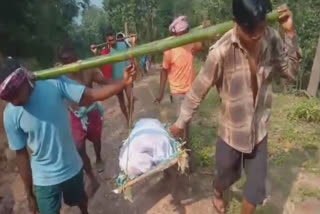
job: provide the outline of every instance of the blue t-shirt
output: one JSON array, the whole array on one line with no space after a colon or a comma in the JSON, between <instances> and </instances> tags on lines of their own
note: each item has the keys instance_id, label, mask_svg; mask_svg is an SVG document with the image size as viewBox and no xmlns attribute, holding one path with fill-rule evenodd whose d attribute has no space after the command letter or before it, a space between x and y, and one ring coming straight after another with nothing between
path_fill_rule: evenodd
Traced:
<instances>
[{"instance_id":1,"label":"blue t-shirt","mask_svg":"<svg viewBox=\"0 0 320 214\"><path fill-rule=\"evenodd\" d=\"M37 81L27 104L23 106L14 106L10 104L7 105L4 112L4 123L6 132L8 137L9 145L12 150L20 150L27 146L32 150L31 159L31 164L33 181L34 185L41 186L49 186L59 184L75 176L81 169L83 164L75 146L71 131L69 117L67 108L65 104L65 100L69 100L74 102L79 103L86 87L70 81L64 77L61 78L54 80Z\"/></svg>"},{"instance_id":2,"label":"blue t-shirt","mask_svg":"<svg viewBox=\"0 0 320 214\"><path fill-rule=\"evenodd\" d=\"M126 67L130 65L129 61L121 61L123 62L119 62L112 65L112 78L115 80L122 80L123 78L124 71ZM110 54L112 54L123 51L126 51L128 48L125 42L117 42L117 45L116 49L112 48L111 49Z\"/></svg>"}]
</instances>

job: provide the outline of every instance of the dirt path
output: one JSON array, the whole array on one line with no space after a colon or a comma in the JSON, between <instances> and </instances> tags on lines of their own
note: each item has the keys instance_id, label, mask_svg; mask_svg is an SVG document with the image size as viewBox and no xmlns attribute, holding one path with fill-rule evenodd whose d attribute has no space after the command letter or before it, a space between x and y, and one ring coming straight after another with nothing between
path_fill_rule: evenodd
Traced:
<instances>
[{"instance_id":1,"label":"dirt path","mask_svg":"<svg viewBox=\"0 0 320 214\"><path fill-rule=\"evenodd\" d=\"M174 179L163 179L161 175L138 185L134 190L134 204L123 199L122 195L116 195L111 192L115 187L115 179L119 172L118 161L119 150L122 140L127 137L128 131L125 125L125 120L119 109L117 99L114 97L102 103L106 111L103 130L102 155L105 162L105 168L104 172L98 175L101 186L95 195L90 201L89 208L91 214L199 214L216 214L211 205L211 196L212 172L206 173L197 172L190 176L181 176ZM266 207L257 212L259 213L298 214L306 213L310 214L317 213L320 208L320 201L316 197L306 200L302 200L296 197L299 191L299 187L309 185L311 189L315 189L319 190L319 176L310 175L306 173L300 173L295 180L293 187L286 196L271 184L270 192L271 198ZM138 99L135 104L134 120L144 117L164 118L164 122L168 116L164 110L160 115L159 107L153 104L154 96L158 94L159 79L158 72L154 72L135 85L135 95ZM22 182L15 172L8 173L4 175L2 172L0 180L0 213L6 213L25 214L27 209ZM281 181L285 183L289 173L282 169L274 169L269 172L283 178ZM81 212L76 208L63 207L62 214L77 214ZM91 143L87 143L88 151L93 163L94 159L93 147ZM169 100L167 96L161 106L164 107L169 107ZM281 212L268 209L268 204L281 210ZM237 192L241 195L241 190L234 190ZM241 199L239 199L236 204L240 204ZM308 213L303 211L308 209ZM238 213L232 211L228 213ZM288 169L292 171L296 169Z\"/></svg>"},{"instance_id":2,"label":"dirt path","mask_svg":"<svg viewBox=\"0 0 320 214\"><path fill-rule=\"evenodd\" d=\"M105 109L107 109L104 123L103 144L103 150L102 154L106 164L104 173L100 175L101 187L90 203L90 212L100 214L108 213L117 214L126 214L130 213L135 214L155 214L159 213L174 214L187 214L195 213L202 214L213 213L207 195L202 195L203 190L210 189L210 177L208 178L185 177L185 176L180 177L176 180L172 179L169 181L161 178L162 174L159 178L154 178L137 186L134 191L134 204L123 199L122 195L114 195L111 191L115 186L114 179L119 173L118 161L119 149L122 140L126 138L128 134L128 130L124 125L124 119L118 107L117 99L113 98L103 103ZM149 117L160 118L160 114L159 107L152 103L158 93L158 86L159 78L158 73L154 72L138 83L135 87L135 95L137 98L135 105L135 112L133 117L135 122L138 118ZM162 106L169 106L169 100L167 96ZM93 155L93 148L89 143L89 152ZM162 118L166 118L166 115L161 115ZM173 187L177 187L175 192ZM183 205L179 204L182 200ZM65 212L69 214L74 212ZM198 184L194 183L198 180Z\"/></svg>"}]
</instances>

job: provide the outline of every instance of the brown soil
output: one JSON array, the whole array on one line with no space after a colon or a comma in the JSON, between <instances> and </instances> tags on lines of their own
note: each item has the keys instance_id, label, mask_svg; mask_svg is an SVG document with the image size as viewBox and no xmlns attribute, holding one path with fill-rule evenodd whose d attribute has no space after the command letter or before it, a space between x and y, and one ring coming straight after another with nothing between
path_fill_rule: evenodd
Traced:
<instances>
[{"instance_id":1,"label":"brown soil","mask_svg":"<svg viewBox=\"0 0 320 214\"><path fill-rule=\"evenodd\" d=\"M91 214L185 214L212 214L216 213L213 209L211 203L211 196L212 172L206 173L201 173L200 170L190 176L177 176L174 169L171 170L170 177L165 179L162 174L139 184L133 190L135 202L131 203L123 199L123 195L116 195L111 191L116 187L115 179L119 172L118 161L119 150L122 142L128 135L128 130L125 124L125 119L120 111L117 99L114 97L102 103L106 111L103 130L102 151L102 156L105 162L105 169L103 173L97 175L101 185L99 189L89 203L89 210ZM27 213L27 206L22 183L19 177L12 167L9 167L3 156L3 152L6 146L2 123L1 122L0 129L1 140L0 145L0 213L7 214L13 213L18 214L23 214ZM137 99L135 106L134 120L144 117L166 118L166 114L159 111L159 107L153 104L154 96L158 94L159 79L158 72L154 72L135 85L135 95ZM283 202L281 193L277 193L277 190L272 190L271 195L271 204L275 204L286 207L281 213L300 214L304 209L313 210L318 210L320 205L319 201L315 200L304 200L302 203L293 205L289 200ZM62 214L76 214L80 213L78 209L64 206L62 210ZM89 155L93 163L95 158L92 144L88 141L87 146ZM169 99L167 96L161 106L169 106ZM297 185L307 181L304 179L296 180ZM0 110L4 108L4 103L0 103ZM317 181L317 177L312 180ZM260 212L263 213L271 213L269 212Z\"/></svg>"}]
</instances>

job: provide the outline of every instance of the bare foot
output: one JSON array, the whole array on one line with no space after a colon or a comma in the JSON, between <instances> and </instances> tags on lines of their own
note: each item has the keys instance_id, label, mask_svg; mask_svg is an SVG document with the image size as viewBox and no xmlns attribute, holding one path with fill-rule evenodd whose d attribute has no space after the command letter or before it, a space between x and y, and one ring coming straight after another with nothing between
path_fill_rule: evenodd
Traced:
<instances>
[{"instance_id":1,"label":"bare foot","mask_svg":"<svg viewBox=\"0 0 320 214\"><path fill-rule=\"evenodd\" d=\"M100 173L104 171L104 164L102 160L100 160L96 162L95 167L99 174Z\"/></svg>"},{"instance_id":2,"label":"bare foot","mask_svg":"<svg viewBox=\"0 0 320 214\"><path fill-rule=\"evenodd\" d=\"M88 198L92 198L98 189L99 189L100 185L96 178L91 178L93 179L88 179L87 193Z\"/></svg>"},{"instance_id":3,"label":"bare foot","mask_svg":"<svg viewBox=\"0 0 320 214\"><path fill-rule=\"evenodd\" d=\"M215 189L214 191L214 195L212 199L212 203L214 207L218 213L219 214L225 214L225 204L221 193L218 193Z\"/></svg>"}]
</instances>

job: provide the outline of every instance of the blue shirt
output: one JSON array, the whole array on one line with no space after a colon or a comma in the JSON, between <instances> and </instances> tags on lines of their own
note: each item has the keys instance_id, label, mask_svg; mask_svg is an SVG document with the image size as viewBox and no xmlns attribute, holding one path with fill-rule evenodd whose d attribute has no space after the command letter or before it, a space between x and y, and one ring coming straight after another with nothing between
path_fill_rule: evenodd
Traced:
<instances>
[{"instance_id":1,"label":"blue shirt","mask_svg":"<svg viewBox=\"0 0 320 214\"><path fill-rule=\"evenodd\" d=\"M123 62L119 62L112 65L112 78L115 80L119 80L123 79L123 76L125 68L130 65L129 61L121 61ZM128 48L125 42L117 42L117 46L114 50L114 48L111 48L110 54L112 54L123 51L126 51Z\"/></svg>"},{"instance_id":2,"label":"blue shirt","mask_svg":"<svg viewBox=\"0 0 320 214\"><path fill-rule=\"evenodd\" d=\"M41 186L49 186L59 184L75 176L82 168L82 161L78 153L72 136L68 112L67 108L65 104L65 100L69 100L74 102L79 103L86 87L67 80L64 76L59 79L53 80L37 81L27 104L23 106L14 106L10 104L7 105L4 112L4 123L6 132L8 137L9 145L12 150L20 150L27 146L32 150L31 159L31 164L33 181L34 185Z\"/></svg>"}]
</instances>

